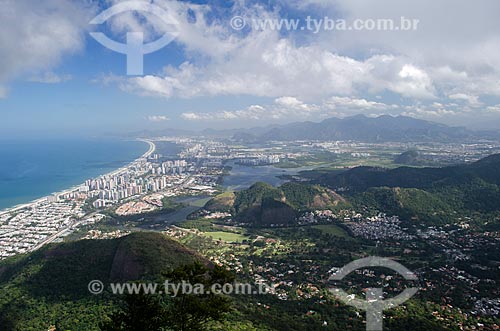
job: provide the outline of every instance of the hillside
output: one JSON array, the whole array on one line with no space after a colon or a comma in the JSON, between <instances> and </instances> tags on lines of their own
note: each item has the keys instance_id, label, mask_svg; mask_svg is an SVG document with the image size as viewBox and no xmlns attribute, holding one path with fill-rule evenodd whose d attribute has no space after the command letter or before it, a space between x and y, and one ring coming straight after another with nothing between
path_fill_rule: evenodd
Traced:
<instances>
[{"instance_id":1,"label":"hillside","mask_svg":"<svg viewBox=\"0 0 500 331\"><path fill-rule=\"evenodd\" d=\"M309 210L334 208L341 203L346 203L346 200L334 192L317 185L311 185L299 183L288 183L284 184L280 187L276 188L266 183L258 182L247 189L236 193L228 193L218 196L211 200L205 205L204 209L211 211L229 211L233 213L236 220L245 223L250 223L256 226L267 224L287 224L295 220L299 212Z\"/></svg>"},{"instance_id":2,"label":"hillside","mask_svg":"<svg viewBox=\"0 0 500 331\"><path fill-rule=\"evenodd\" d=\"M224 193L219 195L210 200L205 204L204 209L208 210L209 211L216 211L229 212L232 210L236 197L236 195L232 192L226 192Z\"/></svg>"},{"instance_id":3,"label":"hillside","mask_svg":"<svg viewBox=\"0 0 500 331\"><path fill-rule=\"evenodd\" d=\"M379 188L371 188L364 192L350 197L353 205L375 212L383 212L389 215L398 215L400 218L410 220L410 219L422 221L429 223L448 223L454 215L454 210L447 202L437 195L422 190L411 188L392 188L383 187Z\"/></svg>"},{"instance_id":4,"label":"hillside","mask_svg":"<svg viewBox=\"0 0 500 331\"><path fill-rule=\"evenodd\" d=\"M416 168L402 167L394 169L367 167L355 168L340 174L336 173L324 173L315 179L316 183L329 187L334 190L345 192L351 201L364 208L375 209L409 218L416 218L431 222L448 222L457 211L472 213L491 213L500 212L500 155L493 155L475 163L441 168Z\"/></svg>"},{"instance_id":5,"label":"hillside","mask_svg":"<svg viewBox=\"0 0 500 331\"><path fill-rule=\"evenodd\" d=\"M428 165L430 160L426 160L426 159L419 151L415 150L409 150L399 155L394 159L394 163L397 164L401 165L418 166Z\"/></svg>"},{"instance_id":6,"label":"hillside","mask_svg":"<svg viewBox=\"0 0 500 331\"><path fill-rule=\"evenodd\" d=\"M440 168L422 168L402 167L394 169L390 169L373 167L361 167L355 168L340 174L336 173L325 173L316 180L318 184L325 184L329 187L342 188L352 191L364 191L371 187L397 187L427 189L448 184L454 185L468 180L472 178L477 178L496 185L500 184L500 154L487 157L474 163Z\"/></svg>"},{"instance_id":7,"label":"hillside","mask_svg":"<svg viewBox=\"0 0 500 331\"><path fill-rule=\"evenodd\" d=\"M3 330L47 330L50 325L57 325L59 330L96 330L97 324L110 309L116 298L106 294L94 296L89 293L88 285L91 280L101 280L104 284L145 279L156 279L162 271L167 271L179 266L201 259L200 256L178 243L160 234L141 232L117 239L107 240L87 240L47 246L29 255L3 261L0 265L0 324ZM80 320L75 320L72 316L79 316Z\"/></svg>"}]
</instances>

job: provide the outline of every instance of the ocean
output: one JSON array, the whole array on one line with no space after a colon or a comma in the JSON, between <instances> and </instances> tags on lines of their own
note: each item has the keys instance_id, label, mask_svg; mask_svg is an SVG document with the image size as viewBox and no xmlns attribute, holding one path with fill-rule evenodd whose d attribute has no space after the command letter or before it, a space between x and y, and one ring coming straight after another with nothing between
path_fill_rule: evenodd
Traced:
<instances>
[{"instance_id":1,"label":"ocean","mask_svg":"<svg viewBox=\"0 0 500 331\"><path fill-rule=\"evenodd\" d=\"M55 192L61 191L82 183L87 179L94 178L124 166L144 154L148 149L148 145L144 142L107 139L77 139L69 140L42 140L0 141L0 210L20 204L27 203Z\"/></svg>"}]
</instances>

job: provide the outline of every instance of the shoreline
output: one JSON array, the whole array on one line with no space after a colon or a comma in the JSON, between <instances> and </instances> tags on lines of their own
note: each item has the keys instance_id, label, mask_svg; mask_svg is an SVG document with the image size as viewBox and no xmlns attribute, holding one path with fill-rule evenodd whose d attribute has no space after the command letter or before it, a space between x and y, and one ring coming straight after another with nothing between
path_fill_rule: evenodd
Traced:
<instances>
[{"instance_id":1,"label":"shoreline","mask_svg":"<svg viewBox=\"0 0 500 331\"><path fill-rule=\"evenodd\" d=\"M77 191L78 189L83 183L79 184L59 192L54 192L48 195L35 200L33 200L27 203L17 205L0 210L0 216L6 215L16 211L32 207L47 200L50 197L56 195L61 195L71 193ZM149 149L141 156L135 159L126 165L120 168L107 173L101 175L95 178L106 176L113 176L118 174L126 170L133 164L143 159L148 157L153 154L156 149L156 145L150 139L135 139L146 143L149 145Z\"/></svg>"}]
</instances>

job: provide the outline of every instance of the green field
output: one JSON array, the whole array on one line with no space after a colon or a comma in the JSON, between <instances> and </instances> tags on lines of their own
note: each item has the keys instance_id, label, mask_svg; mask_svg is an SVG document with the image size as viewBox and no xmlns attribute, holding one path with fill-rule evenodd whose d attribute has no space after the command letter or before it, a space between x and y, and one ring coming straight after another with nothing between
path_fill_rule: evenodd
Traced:
<instances>
[{"instance_id":1,"label":"green field","mask_svg":"<svg viewBox=\"0 0 500 331\"><path fill-rule=\"evenodd\" d=\"M224 232L221 231L217 232L204 232L204 235L208 236L215 240L220 240L230 243L236 242L234 243L240 243L244 241L242 240L248 240L249 238L248 236L241 234L234 233L230 232Z\"/></svg>"},{"instance_id":2,"label":"green field","mask_svg":"<svg viewBox=\"0 0 500 331\"><path fill-rule=\"evenodd\" d=\"M349 239L353 239L345 230L341 228L336 225L331 224L328 224L324 225L318 225L312 226L312 228L320 230L325 233L335 236L344 238Z\"/></svg>"}]
</instances>

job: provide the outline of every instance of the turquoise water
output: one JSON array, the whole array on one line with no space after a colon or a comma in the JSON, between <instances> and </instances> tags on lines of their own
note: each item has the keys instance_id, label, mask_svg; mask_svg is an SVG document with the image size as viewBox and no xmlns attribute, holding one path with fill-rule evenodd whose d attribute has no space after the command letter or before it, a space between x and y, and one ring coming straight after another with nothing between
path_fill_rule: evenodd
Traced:
<instances>
[{"instance_id":1,"label":"turquoise water","mask_svg":"<svg viewBox=\"0 0 500 331\"><path fill-rule=\"evenodd\" d=\"M0 141L0 210L37 199L82 183L86 180L110 172L127 164L144 154L148 150L148 146L145 142L135 141L84 139L77 140L50 140Z\"/></svg>"}]
</instances>

